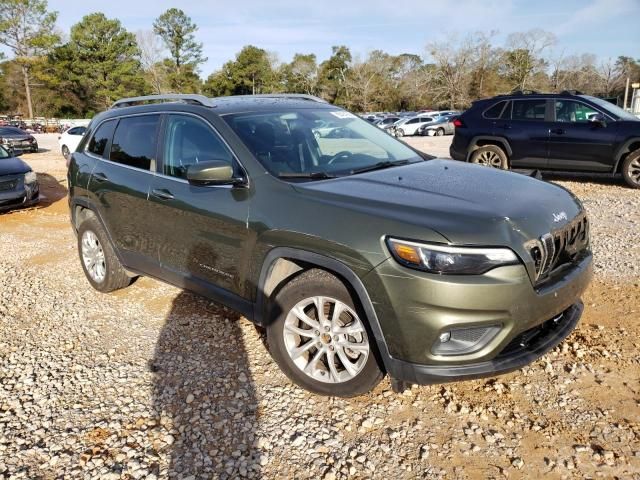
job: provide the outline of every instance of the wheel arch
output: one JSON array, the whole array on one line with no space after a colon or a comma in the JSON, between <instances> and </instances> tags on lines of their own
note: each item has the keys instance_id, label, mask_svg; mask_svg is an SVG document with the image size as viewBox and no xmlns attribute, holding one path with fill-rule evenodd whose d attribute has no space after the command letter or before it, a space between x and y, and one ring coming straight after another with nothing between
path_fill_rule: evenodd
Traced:
<instances>
[{"instance_id":1,"label":"wheel arch","mask_svg":"<svg viewBox=\"0 0 640 480\"><path fill-rule=\"evenodd\" d=\"M487 145L494 145L499 147L503 149L507 155L509 159L512 155L512 150L508 141L503 137L483 135L484 136L479 136L473 137L469 144L466 160L469 163L471 156L475 150Z\"/></svg>"},{"instance_id":2,"label":"wheel arch","mask_svg":"<svg viewBox=\"0 0 640 480\"><path fill-rule=\"evenodd\" d=\"M635 151L640 149L640 137L634 137L624 142L618 149L615 156L615 160L614 167L612 173L621 173L621 169L624 159L631 153Z\"/></svg>"},{"instance_id":3,"label":"wheel arch","mask_svg":"<svg viewBox=\"0 0 640 480\"><path fill-rule=\"evenodd\" d=\"M338 260L310 251L287 247L276 247L267 254L262 266L258 282L256 300L254 304L254 322L261 327L267 326L269 322L268 311L269 302L273 295L294 277L307 270L317 268L324 270L340 279L356 297L363 309L370 328L375 338L382 363L388 372L391 367L391 359L375 309L366 289L358 276L352 271L350 267Z\"/></svg>"}]
</instances>

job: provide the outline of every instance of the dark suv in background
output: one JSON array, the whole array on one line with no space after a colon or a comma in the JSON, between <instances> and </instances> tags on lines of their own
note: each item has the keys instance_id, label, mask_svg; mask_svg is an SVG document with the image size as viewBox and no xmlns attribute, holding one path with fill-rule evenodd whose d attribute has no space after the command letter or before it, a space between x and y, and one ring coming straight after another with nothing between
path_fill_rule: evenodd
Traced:
<instances>
[{"instance_id":1,"label":"dark suv in background","mask_svg":"<svg viewBox=\"0 0 640 480\"><path fill-rule=\"evenodd\" d=\"M450 152L451 158L503 169L518 168L622 174L629 187L640 188L640 119L605 100L573 92L566 91L559 94L526 93L520 92L477 101L454 122L456 129Z\"/></svg>"},{"instance_id":2,"label":"dark suv in background","mask_svg":"<svg viewBox=\"0 0 640 480\"><path fill-rule=\"evenodd\" d=\"M107 292L128 286L136 275L147 275L193 291L231 307L265 330L268 350L284 372L299 385L322 394L348 396L370 391L387 372L398 390L407 383L435 383L504 373L528 364L562 341L575 328L582 312L581 295L590 280L592 259L586 214L579 200L563 188L522 175L448 160L432 160L351 113L314 97L289 95L246 96L214 98L170 95L125 99L94 118L70 163L68 174L70 208L81 262L88 280L98 291ZM335 127L336 135L315 135L329 123ZM152 100L166 103L138 105Z\"/></svg>"}]
</instances>

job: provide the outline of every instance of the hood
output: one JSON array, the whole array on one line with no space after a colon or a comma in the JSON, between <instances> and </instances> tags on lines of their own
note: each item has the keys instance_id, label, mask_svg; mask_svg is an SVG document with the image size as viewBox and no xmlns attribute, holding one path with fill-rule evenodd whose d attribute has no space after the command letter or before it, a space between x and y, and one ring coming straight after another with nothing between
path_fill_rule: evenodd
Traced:
<instances>
[{"instance_id":1,"label":"hood","mask_svg":"<svg viewBox=\"0 0 640 480\"><path fill-rule=\"evenodd\" d=\"M0 159L0 176L8 175L23 174L31 171L31 167L26 163L20 159L15 157Z\"/></svg>"},{"instance_id":2,"label":"hood","mask_svg":"<svg viewBox=\"0 0 640 480\"><path fill-rule=\"evenodd\" d=\"M383 217L437 231L451 243L470 245L518 245L566 225L583 210L576 196L561 187L520 174L456 161L436 159L332 180L295 184L296 189L321 201L364 212L373 217ZM388 232L389 234L401 236L403 232Z\"/></svg>"}]
</instances>

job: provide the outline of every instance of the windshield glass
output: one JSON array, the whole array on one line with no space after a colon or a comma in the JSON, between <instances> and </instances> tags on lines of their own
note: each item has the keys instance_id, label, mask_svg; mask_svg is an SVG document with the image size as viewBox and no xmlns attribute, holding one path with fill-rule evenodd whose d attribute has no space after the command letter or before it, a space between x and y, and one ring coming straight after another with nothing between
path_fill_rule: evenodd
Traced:
<instances>
[{"instance_id":1,"label":"windshield glass","mask_svg":"<svg viewBox=\"0 0 640 480\"><path fill-rule=\"evenodd\" d=\"M10 158L11 156L7 150L4 147L0 146L0 159Z\"/></svg>"},{"instance_id":2,"label":"windshield glass","mask_svg":"<svg viewBox=\"0 0 640 480\"><path fill-rule=\"evenodd\" d=\"M623 120L636 120L640 120L632 114L613 104L605 100L595 97L585 96L590 100L608 112Z\"/></svg>"},{"instance_id":3,"label":"windshield glass","mask_svg":"<svg viewBox=\"0 0 640 480\"><path fill-rule=\"evenodd\" d=\"M342 110L312 109L302 109L296 111L238 114L226 115L224 119L267 170L274 175L297 173L303 174L321 172L333 175L349 174L353 171L372 166L384 162L418 161L422 159L415 152L380 129L350 113Z\"/></svg>"}]
</instances>

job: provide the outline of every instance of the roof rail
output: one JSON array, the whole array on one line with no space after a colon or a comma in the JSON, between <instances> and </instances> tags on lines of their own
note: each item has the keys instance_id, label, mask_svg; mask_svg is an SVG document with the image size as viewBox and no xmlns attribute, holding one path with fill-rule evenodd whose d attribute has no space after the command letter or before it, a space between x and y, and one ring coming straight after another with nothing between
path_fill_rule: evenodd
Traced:
<instances>
[{"instance_id":1,"label":"roof rail","mask_svg":"<svg viewBox=\"0 0 640 480\"><path fill-rule=\"evenodd\" d=\"M540 92L533 90L515 90L511 92L510 95L530 95L539 94Z\"/></svg>"},{"instance_id":2,"label":"roof rail","mask_svg":"<svg viewBox=\"0 0 640 480\"><path fill-rule=\"evenodd\" d=\"M131 106L137 103L150 102L176 101L198 105L212 107L216 106L211 99L203 95L193 94L161 94L157 95L152 95L126 98L120 99L112 104L111 109Z\"/></svg>"},{"instance_id":3,"label":"roof rail","mask_svg":"<svg viewBox=\"0 0 640 480\"><path fill-rule=\"evenodd\" d=\"M306 100L315 102L320 103L330 103L325 100L319 97L307 94L285 93L271 93L273 94L235 95L224 97L216 97L219 98L281 98L285 98Z\"/></svg>"},{"instance_id":4,"label":"roof rail","mask_svg":"<svg viewBox=\"0 0 640 480\"><path fill-rule=\"evenodd\" d=\"M571 90L564 90L559 94L564 95L582 95L584 94L580 91L573 89Z\"/></svg>"}]
</instances>

